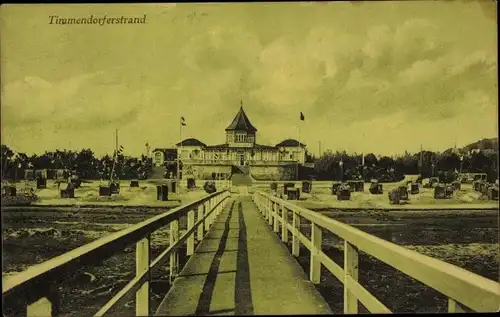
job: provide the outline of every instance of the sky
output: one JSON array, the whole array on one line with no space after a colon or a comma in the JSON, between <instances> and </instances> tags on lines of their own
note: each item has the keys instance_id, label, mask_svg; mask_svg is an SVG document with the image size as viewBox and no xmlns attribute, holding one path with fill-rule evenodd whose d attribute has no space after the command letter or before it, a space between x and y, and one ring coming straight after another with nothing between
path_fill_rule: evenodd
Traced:
<instances>
[{"instance_id":1,"label":"sky","mask_svg":"<svg viewBox=\"0 0 500 317\"><path fill-rule=\"evenodd\" d=\"M180 140L179 116L186 118L181 138L194 137L207 144L225 143L225 130L239 110L241 99L246 114L257 129L257 143L274 145L287 138L300 139L313 154L326 149L387 155L418 151L421 145L428 150L442 150L498 135L496 2L487 1L378 1L376 2L187 4L51 5L2 5L0 9L1 63L1 142L20 152L41 153L47 150L91 148L98 155L114 151L114 130L119 128L119 142L128 156L144 154L146 142L153 148L170 147ZM146 17L146 24L65 25L50 23L51 14L61 18L114 17ZM304 112L305 120L300 122L300 112Z\"/></svg>"}]
</instances>

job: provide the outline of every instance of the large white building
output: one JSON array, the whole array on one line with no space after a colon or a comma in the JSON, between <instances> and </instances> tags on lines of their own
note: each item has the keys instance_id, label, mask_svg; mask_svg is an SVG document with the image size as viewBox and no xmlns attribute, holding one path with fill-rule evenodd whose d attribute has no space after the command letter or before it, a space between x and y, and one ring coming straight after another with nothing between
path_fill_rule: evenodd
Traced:
<instances>
[{"instance_id":1,"label":"large white building","mask_svg":"<svg viewBox=\"0 0 500 317\"><path fill-rule=\"evenodd\" d=\"M305 163L306 146L293 139L287 139L275 145L265 145L257 143L257 130L250 121L241 106L238 112L230 124L225 130L225 143L214 145L208 145L197 139L190 138L176 144L175 149L156 148L152 153L154 166L163 166L166 161L176 161L176 153L180 153L180 159L182 163L182 178L192 177L202 179L208 179L213 178L215 173L217 178L225 178L235 172L251 173L255 178L292 179L296 172L297 165Z\"/></svg>"}]
</instances>

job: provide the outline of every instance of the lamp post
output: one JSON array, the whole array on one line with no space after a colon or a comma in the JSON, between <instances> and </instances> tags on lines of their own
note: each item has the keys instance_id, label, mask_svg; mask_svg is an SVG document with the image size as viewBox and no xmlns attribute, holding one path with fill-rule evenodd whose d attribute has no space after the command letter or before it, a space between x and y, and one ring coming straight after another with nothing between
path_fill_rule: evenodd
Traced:
<instances>
[{"instance_id":1,"label":"lamp post","mask_svg":"<svg viewBox=\"0 0 500 317\"><path fill-rule=\"evenodd\" d=\"M460 156L460 175L462 173L462 169L464 157L462 156L464 155Z\"/></svg>"},{"instance_id":2,"label":"lamp post","mask_svg":"<svg viewBox=\"0 0 500 317\"><path fill-rule=\"evenodd\" d=\"M434 174L434 170L435 164L433 163L435 162L431 163L431 173L432 177L436 176Z\"/></svg>"}]
</instances>

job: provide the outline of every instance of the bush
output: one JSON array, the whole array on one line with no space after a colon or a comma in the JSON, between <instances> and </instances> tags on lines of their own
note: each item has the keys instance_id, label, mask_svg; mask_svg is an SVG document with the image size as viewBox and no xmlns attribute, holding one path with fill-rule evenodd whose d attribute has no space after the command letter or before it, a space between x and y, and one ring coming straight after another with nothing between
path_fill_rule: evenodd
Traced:
<instances>
[{"instance_id":1,"label":"bush","mask_svg":"<svg viewBox=\"0 0 500 317\"><path fill-rule=\"evenodd\" d=\"M203 187L205 191L209 194L213 193L217 191L216 187L215 182L211 181L206 181Z\"/></svg>"}]
</instances>

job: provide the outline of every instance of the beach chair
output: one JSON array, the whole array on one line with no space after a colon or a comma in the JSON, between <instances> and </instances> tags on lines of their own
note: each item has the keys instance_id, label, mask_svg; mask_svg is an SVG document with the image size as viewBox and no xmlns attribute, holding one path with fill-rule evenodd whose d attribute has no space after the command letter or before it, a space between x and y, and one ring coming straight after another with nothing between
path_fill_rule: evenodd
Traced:
<instances>
[{"instance_id":1,"label":"beach chair","mask_svg":"<svg viewBox=\"0 0 500 317\"><path fill-rule=\"evenodd\" d=\"M419 193L419 184L415 182L414 182L410 184L410 194L414 195Z\"/></svg>"},{"instance_id":2,"label":"beach chair","mask_svg":"<svg viewBox=\"0 0 500 317\"><path fill-rule=\"evenodd\" d=\"M332 186L332 195L337 195L338 189L340 187L341 183L333 183Z\"/></svg>"},{"instance_id":3,"label":"beach chair","mask_svg":"<svg viewBox=\"0 0 500 317\"><path fill-rule=\"evenodd\" d=\"M290 200L299 200L300 198L300 190L301 189L297 188L294 190L289 189L287 192L287 199Z\"/></svg>"},{"instance_id":4,"label":"beach chair","mask_svg":"<svg viewBox=\"0 0 500 317\"><path fill-rule=\"evenodd\" d=\"M340 200L350 200L351 196L351 191L352 191L349 185L345 184L342 184L338 187L337 192L337 199Z\"/></svg>"},{"instance_id":5,"label":"beach chair","mask_svg":"<svg viewBox=\"0 0 500 317\"><path fill-rule=\"evenodd\" d=\"M491 200L498 200L499 198L499 187L497 186L490 186L488 190L488 199Z\"/></svg>"},{"instance_id":6,"label":"beach chair","mask_svg":"<svg viewBox=\"0 0 500 317\"><path fill-rule=\"evenodd\" d=\"M369 189L369 192L372 194L382 194L383 192L383 188L382 184L381 184L377 182L371 182Z\"/></svg>"},{"instance_id":7,"label":"beach chair","mask_svg":"<svg viewBox=\"0 0 500 317\"><path fill-rule=\"evenodd\" d=\"M312 182L310 181L303 181L302 184L302 191L306 193L310 193L312 188Z\"/></svg>"},{"instance_id":8,"label":"beach chair","mask_svg":"<svg viewBox=\"0 0 500 317\"><path fill-rule=\"evenodd\" d=\"M399 204L401 199L400 198L400 192L399 188L396 188L388 192L388 196L390 204Z\"/></svg>"},{"instance_id":9,"label":"beach chair","mask_svg":"<svg viewBox=\"0 0 500 317\"><path fill-rule=\"evenodd\" d=\"M407 200L409 199L408 194L408 190L406 186L404 185L402 185L398 187L399 193L399 199L402 200Z\"/></svg>"},{"instance_id":10,"label":"beach chair","mask_svg":"<svg viewBox=\"0 0 500 317\"><path fill-rule=\"evenodd\" d=\"M164 185L157 185L157 200L162 201L168 201L168 194L169 192L168 185L162 184Z\"/></svg>"},{"instance_id":11,"label":"beach chair","mask_svg":"<svg viewBox=\"0 0 500 317\"><path fill-rule=\"evenodd\" d=\"M273 191L277 191L278 187L278 184L276 182L272 182L270 185L270 189Z\"/></svg>"}]
</instances>

